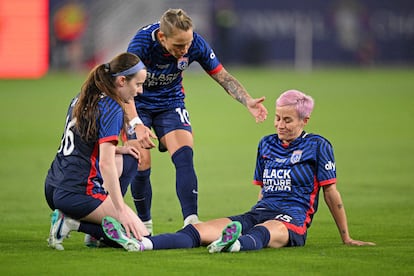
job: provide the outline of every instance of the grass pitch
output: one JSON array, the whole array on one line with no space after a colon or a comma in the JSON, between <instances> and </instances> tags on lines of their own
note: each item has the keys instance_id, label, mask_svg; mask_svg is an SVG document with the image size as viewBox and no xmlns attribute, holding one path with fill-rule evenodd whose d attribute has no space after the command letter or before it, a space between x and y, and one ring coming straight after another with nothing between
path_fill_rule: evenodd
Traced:
<instances>
[{"instance_id":1,"label":"grass pitch","mask_svg":"<svg viewBox=\"0 0 414 276\"><path fill-rule=\"evenodd\" d=\"M120 249L88 249L83 244L83 233L74 233L64 242L66 251L58 252L47 247L46 239L49 231L50 213L43 195L44 178L60 142L66 110L70 100L78 91L86 75L52 74L39 80L0 80L0 157L0 173L2 188L0 195L0 274L5 275L93 275L97 274L138 275L267 275L290 274L329 275L408 275L414 273L414 205L413 201L414 191L414 129L414 92L413 69L341 69L319 70L306 74L283 70L261 69L236 69L231 71L256 98L265 94L269 117L265 123L257 125L244 107L233 100L207 75L192 71L186 73L184 85L187 93L187 108L190 113L195 139L195 165L199 181L199 212L202 220L236 214L248 210L256 201L258 190L251 183L255 162L257 143L262 136L273 133L274 101L283 90L295 88L313 96L317 104L306 131L322 134L333 143L337 166L338 184L347 212L350 231L353 238L377 242L375 247L350 247L342 245L336 227L322 198L319 210L309 231L306 246L301 248L266 249L256 252L245 252L237 254L208 254L205 248L128 253ZM175 176L170 157L154 150L152 171L153 195L153 218L156 233L174 232L182 226L181 212L175 193ZM132 204L129 192L126 200Z\"/></svg>"}]
</instances>

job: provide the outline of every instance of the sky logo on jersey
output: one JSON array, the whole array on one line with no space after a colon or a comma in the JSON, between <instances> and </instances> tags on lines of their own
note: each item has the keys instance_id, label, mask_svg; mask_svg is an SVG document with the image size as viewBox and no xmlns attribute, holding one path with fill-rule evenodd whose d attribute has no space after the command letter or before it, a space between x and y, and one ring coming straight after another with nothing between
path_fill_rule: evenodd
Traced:
<instances>
[{"instance_id":1,"label":"sky logo on jersey","mask_svg":"<svg viewBox=\"0 0 414 276\"><path fill-rule=\"evenodd\" d=\"M329 171L330 170L336 171L334 170L336 170L336 166L334 162L328 161L327 165L326 163L325 166L325 170Z\"/></svg>"},{"instance_id":2,"label":"sky logo on jersey","mask_svg":"<svg viewBox=\"0 0 414 276\"><path fill-rule=\"evenodd\" d=\"M295 151L294 151L290 159L291 163L294 164L300 161L302 154L303 151L301 150L297 150Z\"/></svg>"},{"instance_id":3,"label":"sky logo on jersey","mask_svg":"<svg viewBox=\"0 0 414 276\"><path fill-rule=\"evenodd\" d=\"M177 68L183 71L183 70L187 69L189 65L189 61L188 57L180 57L182 58L178 59L177 64Z\"/></svg>"}]
</instances>

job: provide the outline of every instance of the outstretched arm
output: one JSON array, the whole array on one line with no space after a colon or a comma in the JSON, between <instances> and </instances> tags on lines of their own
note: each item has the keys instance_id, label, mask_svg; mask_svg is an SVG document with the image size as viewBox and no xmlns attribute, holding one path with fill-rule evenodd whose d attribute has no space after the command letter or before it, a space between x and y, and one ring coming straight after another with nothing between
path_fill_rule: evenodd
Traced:
<instances>
[{"instance_id":1,"label":"outstretched arm","mask_svg":"<svg viewBox=\"0 0 414 276\"><path fill-rule=\"evenodd\" d=\"M368 245L375 245L375 243L370 242L366 242L352 239L349 234L346 214L345 211L340 194L336 187L336 184L332 184L323 187L324 194L324 198L335 221L341 236L341 238L344 244L361 246Z\"/></svg>"},{"instance_id":2,"label":"outstretched arm","mask_svg":"<svg viewBox=\"0 0 414 276\"><path fill-rule=\"evenodd\" d=\"M254 99L250 96L246 90L237 79L227 72L225 68L221 68L220 72L210 76L222 86L229 95L248 108L249 111L256 120L256 122L263 122L266 118L268 113L267 110L262 103L265 99L265 97L257 98L259 99Z\"/></svg>"}]
</instances>

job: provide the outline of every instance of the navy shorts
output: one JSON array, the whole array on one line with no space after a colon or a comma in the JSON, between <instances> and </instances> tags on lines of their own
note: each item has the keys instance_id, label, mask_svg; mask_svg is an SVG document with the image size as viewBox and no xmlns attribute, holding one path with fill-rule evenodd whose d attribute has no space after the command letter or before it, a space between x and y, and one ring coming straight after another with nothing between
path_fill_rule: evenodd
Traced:
<instances>
[{"instance_id":1,"label":"navy shorts","mask_svg":"<svg viewBox=\"0 0 414 276\"><path fill-rule=\"evenodd\" d=\"M73 218L78 220L88 215L102 204L103 200L93 197L89 195L72 192L68 191L55 187L51 185L45 185L45 194L47 202L49 206L52 210L57 209L61 210L65 214Z\"/></svg>"},{"instance_id":2,"label":"navy shorts","mask_svg":"<svg viewBox=\"0 0 414 276\"><path fill-rule=\"evenodd\" d=\"M61 210L65 214L75 219L80 219L86 216L99 207L106 198L106 194L100 194L99 198L77 192L72 192L46 184L45 187L45 195L47 203L52 210L57 209ZM123 197L127 191L130 182L137 170L137 160L129 154L123 154L123 172L119 179L120 183Z\"/></svg>"},{"instance_id":3,"label":"navy shorts","mask_svg":"<svg viewBox=\"0 0 414 276\"><path fill-rule=\"evenodd\" d=\"M158 138L162 137L168 133L174 130L181 129L186 130L192 133L192 129L189 117L188 111L184 108L174 108L176 109L171 109L159 111L153 111L146 109L138 109L137 111L141 120L143 121L144 125L148 127L153 129ZM136 139L135 133L128 138L132 139Z\"/></svg>"},{"instance_id":4,"label":"navy shorts","mask_svg":"<svg viewBox=\"0 0 414 276\"><path fill-rule=\"evenodd\" d=\"M243 214L229 217L232 221L239 221L242 225L242 234L246 233L255 226L269 220L278 220L284 222L283 217L287 213L282 211L276 210L272 210L257 208L258 209L253 209ZM307 233L299 234L289 229L288 228L289 238L288 244L285 247L301 246L305 245ZM296 224L293 218L293 220L289 222L292 224Z\"/></svg>"}]
</instances>

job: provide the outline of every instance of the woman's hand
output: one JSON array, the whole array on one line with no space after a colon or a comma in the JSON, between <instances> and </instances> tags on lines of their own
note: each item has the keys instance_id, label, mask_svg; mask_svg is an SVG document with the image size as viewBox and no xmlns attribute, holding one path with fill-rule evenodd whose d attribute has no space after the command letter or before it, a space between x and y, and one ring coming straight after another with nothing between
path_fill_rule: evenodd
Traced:
<instances>
[{"instance_id":1,"label":"woman's hand","mask_svg":"<svg viewBox=\"0 0 414 276\"><path fill-rule=\"evenodd\" d=\"M264 105L262 103L265 99L265 97L260 97L262 98L255 99L251 99L247 100L246 105L249 111L255 118L257 123L263 122L267 117L268 112Z\"/></svg>"},{"instance_id":2,"label":"woman's hand","mask_svg":"<svg viewBox=\"0 0 414 276\"><path fill-rule=\"evenodd\" d=\"M157 137L149 128L142 124L135 126L135 132L137 137L137 141L141 148L150 149L155 147L155 145L153 141L150 139L157 139Z\"/></svg>"}]
</instances>

